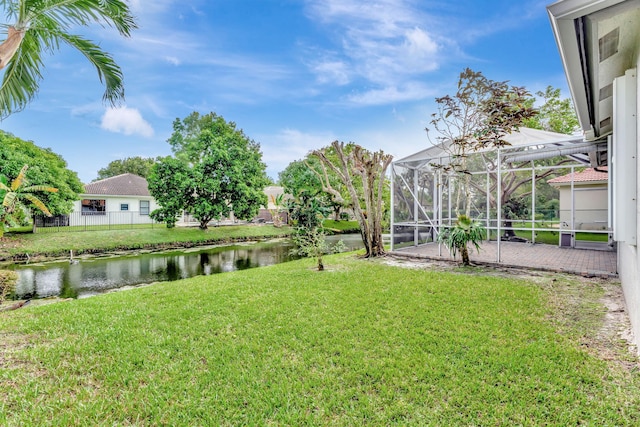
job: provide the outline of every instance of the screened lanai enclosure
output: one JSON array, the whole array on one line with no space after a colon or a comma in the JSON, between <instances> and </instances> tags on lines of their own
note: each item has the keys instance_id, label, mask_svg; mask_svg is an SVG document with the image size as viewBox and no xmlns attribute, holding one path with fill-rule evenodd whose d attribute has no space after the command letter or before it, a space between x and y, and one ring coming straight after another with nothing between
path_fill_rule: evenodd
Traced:
<instances>
[{"instance_id":1,"label":"screened lanai enclosure","mask_svg":"<svg viewBox=\"0 0 640 427\"><path fill-rule=\"evenodd\" d=\"M391 250L428 244L438 244L439 252L447 252L446 247L437 243L439 234L446 228L454 225L459 214L466 214L485 225L487 240L498 241L498 263L500 259L500 242L504 240L527 243L548 243L571 248L612 249L611 180L606 166L592 168L591 164L608 165L608 141L585 142L582 136L573 136L525 128L504 137L509 145L471 153L466 156L464 172L455 172L446 166L459 161L447 146L435 145L392 163Z\"/></svg>"}]
</instances>

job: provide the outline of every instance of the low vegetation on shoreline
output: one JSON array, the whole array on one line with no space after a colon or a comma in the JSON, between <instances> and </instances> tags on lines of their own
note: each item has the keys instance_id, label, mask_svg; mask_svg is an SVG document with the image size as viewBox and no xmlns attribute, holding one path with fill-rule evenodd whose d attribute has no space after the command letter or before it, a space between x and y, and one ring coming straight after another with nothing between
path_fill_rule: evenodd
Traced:
<instances>
[{"instance_id":1,"label":"low vegetation on shoreline","mask_svg":"<svg viewBox=\"0 0 640 427\"><path fill-rule=\"evenodd\" d=\"M292 230L288 227L277 228L270 225L239 225L237 226L223 226L202 230L196 227L178 227L170 229L163 226L152 228L75 232L66 232L5 235L0 242L0 261L23 260L27 258L48 257L48 258L69 256L71 250L75 255L94 254L112 251L137 250L155 248L174 248L252 240L256 240L289 236Z\"/></svg>"},{"instance_id":2,"label":"low vegetation on shoreline","mask_svg":"<svg viewBox=\"0 0 640 427\"><path fill-rule=\"evenodd\" d=\"M162 225L152 228L72 232L32 233L9 233L0 239L0 261L19 261L27 259L27 254L30 259L68 257L71 250L76 255L105 253L103 252L149 249L165 249L244 241L289 237L292 233L292 228L287 226L277 227L266 225L238 225L213 227L203 231L196 227L178 227L170 229ZM334 234L355 233L359 232L358 222L354 221L339 221L325 220L325 226L329 232Z\"/></svg>"}]
</instances>

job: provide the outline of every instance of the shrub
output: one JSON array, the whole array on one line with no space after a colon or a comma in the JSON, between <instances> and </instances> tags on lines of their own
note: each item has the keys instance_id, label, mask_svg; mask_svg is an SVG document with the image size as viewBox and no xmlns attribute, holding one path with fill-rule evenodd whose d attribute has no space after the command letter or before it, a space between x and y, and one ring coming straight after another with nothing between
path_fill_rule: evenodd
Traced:
<instances>
[{"instance_id":1,"label":"shrub","mask_svg":"<svg viewBox=\"0 0 640 427\"><path fill-rule=\"evenodd\" d=\"M6 296L13 292L16 283L18 279L18 275L15 271L5 270L0 270L0 303L4 302Z\"/></svg>"}]
</instances>

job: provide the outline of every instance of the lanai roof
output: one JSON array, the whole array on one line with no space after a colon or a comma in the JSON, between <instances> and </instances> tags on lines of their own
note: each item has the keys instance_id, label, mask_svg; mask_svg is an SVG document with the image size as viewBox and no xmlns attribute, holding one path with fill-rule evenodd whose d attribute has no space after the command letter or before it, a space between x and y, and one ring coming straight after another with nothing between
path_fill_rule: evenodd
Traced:
<instances>
[{"instance_id":1,"label":"lanai roof","mask_svg":"<svg viewBox=\"0 0 640 427\"><path fill-rule=\"evenodd\" d=\"M529 128L521 127L518 132L514 132L505 136L504 139L510 144L504 149L527 148L526 159L522 150L517 154L519 158L512 155L511 161L520 161L533 160L529 157L546 158L561 155L571 155L575 156L582 155L579 160L588 164L589 158L588 153L604 147L599 147L593 143L585 143L582 135L569 135ZM448 156L448 152L443 148L442 144L438 144L396 161L393 163L411 168L419 168L427 165L437 158Z\"/></svg>"},{"instance_id":2,"label":"lanai roof","mask_svg":"<svg viewBox=\"0 0 640 427\"><path fill-rule=\"evenodd\" d=\"M150 196L148 189L148 184L145 178L129 173L123 174L97 181L84 185L85 194L100 195L129 196Z\"/></svg>"}]
</instances>

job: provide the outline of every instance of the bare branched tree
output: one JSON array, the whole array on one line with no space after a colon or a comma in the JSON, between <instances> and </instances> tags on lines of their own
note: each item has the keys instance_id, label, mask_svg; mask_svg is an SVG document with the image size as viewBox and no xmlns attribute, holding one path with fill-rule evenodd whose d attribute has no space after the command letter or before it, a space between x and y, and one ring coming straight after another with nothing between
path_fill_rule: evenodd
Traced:
<instances>
[{"instance_id":1,"label":"bare branched tree","mask_svg":"<svg viewBox=\"0 0 640 427\"><path fill-rule=\"evenodd\" d=\"M520 127L524 121L534 116L537 112L531 105L529 92L522 87L511 86L506 82L498 82L488 79L481 73L467 68L460 74L457 91L453 96L449 95L437 98L438 111L432 114L431 124L436 133L435 141L430 139L432 144L440 146L451 158L450 164L434 164L433 166L458 175L460 179L456 189L456 201L455 206L456 214L460 215L460 206L464 203L466 216L470 216L471 181L468 169L468 155L486 148L495 148L510 145L503 137Z\"/></svg>"},{"instance_id":2,"label":"bare branched tree","mask_svg":"<svg viewBox=\"0 0 640 427\"><path fill-rule=\"evenodd\" d=\"M338 158L333 160L326 155L326 149L316 150L311 153L320 159L320 170L309 166L319 178L322 183L323 191L331 195L335 203L348 203L353 210L360 226L361 235L366 251L365 257L373 257L385 255L382 237L383 205L383 194L387 169L392 160L392 156L381 151L371 152L356 144L348 154L345 150L344 142L334 141L331 145ZM350 201L346 201L340 192L333 187L329 178L329 170L337 175L348 191ZM362 188L355 184L357 179L361 180Z\"/></svg>"}]
</instances>

